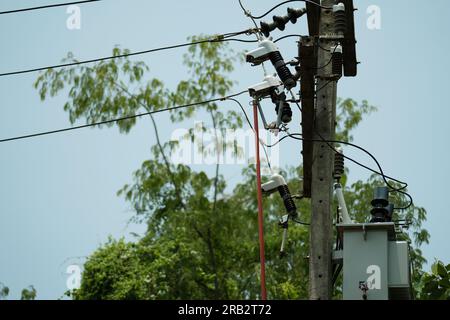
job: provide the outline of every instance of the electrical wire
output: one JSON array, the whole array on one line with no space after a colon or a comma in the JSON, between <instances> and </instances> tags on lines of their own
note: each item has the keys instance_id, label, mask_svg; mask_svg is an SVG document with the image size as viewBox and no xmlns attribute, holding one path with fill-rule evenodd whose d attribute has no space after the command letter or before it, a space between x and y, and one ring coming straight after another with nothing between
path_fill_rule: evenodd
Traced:
<instances>
[{"instance_id":1,"label":"electrical wire","mask_svg":"<svg viewBox=\"0 0 450 320\"><path fill-rule=\"evenodd\" d=\"M232 98L227 98L227 100L229 100L233 101L238 104L240 108L244 114L245 117L247 122L249 125L252 131L256 134L256 132L244 108L240 102L236 99ZM269 170L272 171L272 168L270 160L268 154L266 146L266 144L260 139L259 141L261 145L263 148L267 162Z\"/></svg>"},{"instance_id":2,"label":"electrical wire","mask_svg":"<svg viewBox=\"0 0 450 320\"><path fill-rule=\"evenodd\" d=\"M410 208L414 203L413 202L412 196L408 193L404 191L401 189L396 189L388 191L391 192L396 192L404 195L409 198L409 202L410 201L408 205L401 207L394 207L394 210L406 210Z\"/></svg>"},{"instance_id":3,"label":"electrical wire","mask_svg":"<svg viewBox=\"0 0 450 320\"><path fill-rule=\"evenodd\" d=\"M343 155L346 159L358 165L363 168L376 174L382 177L387 186L391 189L391 192L397 192L402 194L408 197L410 201L408 205L404 207L397 207L393 210L406 210L413 205L413 199L409 193L402 191L408 187L407 183L391 177L384 174L382 167L378 161L375 156L365 149L355 144L343 141L330 141L326 140L317 132L316 132L322 140L312 139L308 139L308 141L315 142L324 142L336 153L340 153L329 143L338 143L350 146L360 150L364 152L370 156L374 161L378 167L379 171L377 171L345 155ZM300 134L289 134L289 133L274 144L270 145L265 144L265 147L270 148L274 147L280 143L285 139L290 137L299 140L307 140L303 138L296 138L296 136L303 136ZM391 185L387 180L387 179L391 180L403 185L403 187L397 188ZM295 101L295 97L291 89L290 92L296 105L297 105L301 112L302 111L301 107L297 101ZM333 81L329 81L324 87L330 83ZM317 92L321 91L319 89Z\"/></svg>"},{"instance_id":4,"label":"electrical wire","mask_svg":"<svg viewBox=\"0 0 450 320\"><path fill-rule=\"evenodd\" d=\"M257 29L259 29L257 24L255 20L252 16L249 10L246 9L243 5L241 1L242 0L239 0L239 3L242 10L243 10L244 14L250 18Z\"/></svg>"},{"instance_id":5,"label":"electrical wire","mask_svg":"<svg viewBox=\"0 0 450 320\"><path fill-rule=\"evenodd\" d=\"M244 9L242 4L241 1L242 0L239 0L239 2L244 11L250 18L255 19L261 19L263 18L279 7L285 4L293 2L303 2L313 4L324 9L333 9L330 7L322 6L322 5L313 1L309 0L293 0L285 1L275 6L265 13L259 16L255 16L251 15L250 11Z\"/></svg>"},{"instance_id":6,"label":"electrical wire","mask_svg":"<svg viewBox=\"0 0 450 320\"><path fill-rule=\"evenodd\" d=\"M234 42L250 43L255 43L260 41L258 40L251 40L235 39L228 39L225 41L229 42L236 41Z\"/></svg>"},{"instance_id":7,"label":"electrical wire","mask_svg":"<svg viewBox=\"0 0 450 320\"><path fill-rule=\"evenodd\" d=\"M332 280L333 286L334 286L343 268L343 266L341 263L337 268L333 276Z\"/></svg>"},{"instance_id":8,"label":"electrical wire","mask_svg":"<svg viewBox=\"0 0 450 320\"><path fill-rule=\"evenodd\" d=\"M300 37L298 38L302 37L302 35L296 34L290 34L292 35L287 35L279 38L274 41L274 43L276 43L287 38L296 37Z\"/></svg>"},{"instance_id":9,"label":"electrical wire","mask_svg":"<svg viewBox=\"0 0 450 320\"><path fill-rule=\"evenodd\" d=\"M103 0L87 0L83 1L77 1L73 2L63 3L34 7L19 9L12 10L0 12L0 15L16 13L20 13L21 12L37 10L51 8L65 6L80 4L86 3L97 2L102 1Z\"/></svg>"},{"instance_id":10,"label":"electrical wire","mask_svg":"<svg viewBox=\"0 0 450 320\"><path fill-rule=\"evenodd\" d=\"M349 145L357 148L363 151L369 155L375 162L379 168L380 172L372 169L360 163L359 162L344 155L344 159L345 158L360 166L381 176L387 186L391 189L390 192L397 192L402 194L408 197L410 201L408 205L404 207L394 208L396 210L405 210L413 205L413 199L408 193L403 191L408 187L408 183L404 182L398 180L385 175L383 171L381 166L376 158L370 153L366 150L356 145L348 143L340 142L335 142ZM326 141L320 133L315 130L316 132L322 140L324 142L335 152L338 152L334 147L330 145L330 141ZM387 178L400 184L404 186L398 188L392 186L386 178ZM334 81L335 80L330 80L324 85L315 92L317 97L317 93Z\"/></svg>"},{"instance_id":11,"label":"electrical wire","mask_svg":"<svg viewBox=\"0 0 450 320\"><path fill-rule=\"evenodd\" d=\"M309 226L311 225L310 223L306 223L296 219L291 218L291 220L297 224L305 226Z\"/></svg>"},{"instance_id":12,"label":"electrical wire","mask_svg":"<svg viewBox=\"0 0 450 320\"><path fill-rule=\"evenodd\" d=\"M256 29L257 31L258 29L258 33L255 33L255 35L257 39L257 41L262 41L264 36L261 31L256 22L255 19L252 18L250 13L243 5L241 1L242 0L239 0L239 4L244 14L250 18ZM264 63L265 62L261 63L261 67L265 76L267 75L267 71Z\"/></svg>"},{"instance_id":13,"label":"electrical wire","mask_svg":"<svg viewBox=\"0 0 450 320\"><path fill-rule=\"evenodd\" d=\"M302 111L302 109L299 103L298 103L294 93L293 92L292 88L290 91L289 89L290 95L291 93L292 100L296 105L298 108L301 113Z\"/></svg>"},{"instance_id":14,"label":"electrical wire","mask_svg":"<svg viewBox=\"0 0 450 320\"><path fill-rule=\"evenodd\" d=\"M377 165L380 171L375 170L357 161L350 157L343 155L345 159L346 159L369 171L381 176L388 187L391 188L391 192L397 192L403 194L409 198L410 202L407 206L395 208L395 210L406 210L413 205L413 199L409 193L402 191L407 188L408 184L385 174L379 162L370 152L363 148L357 145L348 142L342 141L333 140L317 139L311 139L299 138L303 135L299 133L295 133L293 134L288 134L279 139L277 142L271 145L266 145L267 148L271 148L277 145L287 138L292 138L297 140L315 142L325 142L335 153L339 152L332 146L328 143L338 143L350 146L358 149L364 152L370 156L374 161ZM394 187L387 181L388 179L403 185L403 187L397 188Z\"/></svg>"},{"instance_id":15,"label":"electrical wire","mask_svg":"<svg viewBox=\"0 0 450 320\"><path fill-rule=\"evenodd\" d=\"M349 160L354 163L382 177L385 183L391 190L391 192L397 192L402 194L408 197L410 202L407 206L394 209L399 210L406 210L414 204L412 196L403 190L407 188L408 184L397 179L388 176L384 174L382 167L376 157L367 150L355 144L349 142L334 140L327 140L323 138L320 134L316 132L321 139L308 139L308 141L315 142L324 142L336 153L340 153L329 143L337 143L347 145L362 151L371 157L378 167L379 171L377 171L347 156L343 155L345 159ZM303 136L300 134L290 134L282 138L290 137L297 140L305 141L305 138L298 138L298 136ZM403 185L403 187L397 188L393 186L388 180L388 179L396 182Z\"/></svg>"},{"instance_id":16,"label":"electrical wire","mask_svg":"<svg viewBox=\"0 0 450 320\"><path fill-rule=\"evenodd\" d=\"M49 131L42 132L14 137L2 139L1 138L0 143L4 143L14 141L27 139L54 134L86 128L91 127L107 124L115 123L127 120L138 118L145 116L164 112L171 111L194 106L198 106L203 105L214 102L224 101L230 98L236 97L243 94L248 91L243 91L238 93L230 95L225 97L212 99L204 101L171 107L163 109L142 113L104 121L72 127Z\"/></svg>"},{"instance_id":17,"label":"electrical wire","mask_svg":"<svg viewBox=\"0 0 450 320\"><path fill-rule=\"evenodd\" d=\"M333 59L333 56L332 56L331 56L330 60L324 65L320 67L310 68L311 69L316 70L320 70L325 68L332 63ZM332 53L331 50L328 50L320 46L319 46L321 49L325 51L331 52L331 53L333 55L336 51L339 45L337 45L334 47L334 51L333 49Z\"/></svg>"},{"instance_id":18,"label":"electrical wire","mask_svg":"<svg viewBox=\"0 0 450 320\"><path fill-rule=\"evenodd\" d=\"M140 51L98 58L93 59L60 64L49 66L35 68L22 70L3 73L0 73L0 77L23 74L41 71L44 71L50 69L56 69L65 67L69 67L98 62L140 55L161 51L196 45L207 43L216 43L221 42L234 41L247 42L247 40L237 39L230 39L232 37L243 34L250 34L256 32L252 29L244 31L215 36L214 38L198 41L175 45Z\"/></svg>"},{"instance_id":19,"label":"electrical wire","mask_svg":"<svg viewBox=\"0 0 450 320\"><path fill-rule=\"evenodd\" d=\"M317 98L317 93L318 93L328 86L329 84L335 81L336 80L329 80L327 83L318 89L317 89L315 93L316 95Z\"/></svg>"},{"instance_id":20,"label":"electrical wire","mask_svg":"<svg viewBox=\"0 0 450 320\"><path fill-rule=\"evenodd\" d=\"M362 147L352 143L343 141L333 140L327 140L323 138L320 134L318 134L321 139L308 139L308 141L315 142L335 143L342 144L358 149L362 151L371 157L377 166L380 171L377 171L366 166L349 157L344 155L345 158L366 169L385 178L407 186L407 183L391 177L384 174L384 172L379 162L374 155L367 150ZM307 139L302 138L298 138L298 136L302 136L301 134L297 134L293 133L282 138L286 138L289 137L298 140L303 141ZM394 190L403 190L404 188L399 189L394 187L390 187ZM332 148L335 153L340 152L333 147Z\"/></svg>"}]
</instances>

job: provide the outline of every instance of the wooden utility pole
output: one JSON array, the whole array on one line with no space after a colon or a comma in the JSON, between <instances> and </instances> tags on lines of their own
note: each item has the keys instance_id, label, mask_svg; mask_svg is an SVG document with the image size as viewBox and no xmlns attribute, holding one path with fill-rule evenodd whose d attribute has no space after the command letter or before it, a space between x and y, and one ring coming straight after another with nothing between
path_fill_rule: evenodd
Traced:
<instances>
[{"instance_id":1,"label":"wooden utility pole","mask_svg":"<svg viewBox=\"0 0 450 320\"><path fill-rule=\"evenodd\" d=\"M332 221L333 185L333 167L334 151L324 142L314 142L313 153L311 192L311 202L312 206L310 236L309 279L311 300L329 300L332 296L332 247L333 225ZM332 52L331 47L337 42L330 37L334 34L334 20L333 10L322 8L320 14L318 48L316 99L315 115L313 136L315 140L334 140L335 132L337 89L337 81L329 80L332 73L332 65L331 60ZM336 2L333 0L321 0L322 6L330 8Z\"/></svg>"}]
</instances>

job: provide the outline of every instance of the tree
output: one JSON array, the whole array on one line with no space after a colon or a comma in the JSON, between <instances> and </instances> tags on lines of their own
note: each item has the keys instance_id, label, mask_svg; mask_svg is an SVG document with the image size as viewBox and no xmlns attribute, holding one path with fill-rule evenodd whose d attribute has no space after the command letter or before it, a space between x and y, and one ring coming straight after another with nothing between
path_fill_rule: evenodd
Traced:
<instances>
[{"instance_id":1,"label":"tree","mask_svg":"<svg viewBox=\"0 0 450 320\"><path fill-rule=\"evenodd\" d=\"M156 144L152 149L152 158L145 161L133 176L133 183L122 188L118 193L131 203L136 212L135 222L147 224L147 234L135 243L110 240L90 257L86 263L80 290L71 293L75 299L253 299L259 298L259 255L257 243L257 212L255 176L254 167L250 166L243 171L241 181L229 195L225 193L227 181L220 173L220 164L215 165L215 176L209 177L203 172L196 172L185 165L175 165L169 161L169 155L179 147L179 141L162 142L155 121L151 115ZM229 94L234 84L229 78L237 59L224 43L205 43L190 48L184 59L189 78L180 82L174 91L167 90L161 80L148 78L145 73L150 70L141 62L132 62L125 58L101 62L94 66L55 70L49 70L39 76L35 84L42 100L60 93L67 87L69 100L64 107L72 123L82 118L88 123L137 114L141 108L150 111L187 103L191 103ZM280 232L277 222L284 209L281 199L271 198L264 201L266 216L267 283L269 298L282 299L299 299L307 297L308 279L308 230L305 226L291 227L287 258L279 259ZM219 107L215 102L196 108L192 107L171 112L171 121L178 122L189 119L199 112L207 115L215 132L243 127L242 115L230 108ZM362 121L363 117L376 110L365 101L360 104L351 99L339 100L338 112L338 139L352 141L351 131ZM373 175L368 181L359 181L345 188L349 208L357 221L366 221L373 188L385 182ZM424 209L413 206L404 212L399 212L399 218L412 220L412 231L404 237L414 242L413 258L416 281L419 277L424 260L419 248L430 236L421 226L427 215ZM301 167L287 168L284 173L292 190L298 190ZM212 150L198 144L200 152L219 155L224 152L217 134L215 146ZM302 200L298 203L302 221L309 221L310 203ZM121 132L128 133L135 124L135 119L115 123ZM237 155L241 153L232 140L226 146ZM395 197L397 204L406 201L401 193ZM195 133L192 129L185 138L193 141ZM128 52L115 48L112 54L117 55ZM73 61L73 56L69 54L68 59Z\"/></svg>"},{"instance_id":2,"label":"tree","mask_svg":"<svg viewBox=\"0 0 450 320\"><path fill-rule=\"evenodd\" d=\"M35 300L36 298L37 293L35 288L33 287L35 286L29 286L28 288L24 288L21 293L21 300Z\"/></svg>"},{"instance_id":3,"label":"tree","mask_svg":"<svg viewBox=\"0 0 450 320\"><path fill-rule=\"evenodd\" d=\"M0 282L0 300L4 300L8 297L9 293L9 288L4 285L4 284Z\"/></svg>"},{"instance_id":4,"label":"tree","mask_svg":"<svg viewBox=\"0 0 450 320\"><path fill-rule=\"evenodd\" d=\"M422 277L420 284L420 291L419 298L423 300L450 300L450 264L446 265L440 261L436 261L432 266L431 273L425 273Z\"/></svg>"},{"instance_id":5,"label":"tree","mask_svg":"<svg viewBox=\"0 0 450 320\"><path fill-rule=\"evenodd\" d=\"M36 289L32 286L27 287L29 288L24 288L21 292L21 300L35 300L37 293ZM5 300L8 298L10 291L8 287L6 286L1 282L0 283L0 300Z\"/></svg>"}]
</instances>

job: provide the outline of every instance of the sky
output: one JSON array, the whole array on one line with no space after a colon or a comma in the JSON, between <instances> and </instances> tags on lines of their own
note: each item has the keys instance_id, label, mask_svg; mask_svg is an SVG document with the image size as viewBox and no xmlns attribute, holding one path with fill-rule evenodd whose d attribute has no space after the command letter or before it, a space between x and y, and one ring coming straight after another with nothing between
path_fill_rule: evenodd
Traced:
<instances>
[{"instance_id":1,"label":"sky","mask_svg":"<svg viewBox=\"0 0 450 320\"><path fill-rule=\"evenodd\" d=\"M132 173L150 156L150 148L155 142L150 121L143 118L128 135L121 135L116 128L91 129L21 141L0 144L0 282L10 287L12 300L19 298L21 289L33 284L40 299L59 299L67 289L67 266L80 263L110 237L134 240L132 233L143 234L145 227L128 223L133 214L130 204L115 194L123 185L132 181ZM450 215L446 214L447 183L450 179L447 123L450 113L448 103L449 39L442 34L450 29L450 20L446 17L450 7L449 0L434 0L427 6L417 0L355 0L358 9L355 20L359 66L358 77L341 79L337 94L344 98L350 97L358 101L367 100L379 110L366 118L354 132L355 142L371 151L381 163L386 173L407 181L416 205L427 208L428 218L425 226L431 234L431 243L422 249L430 264L436 257L450 264L447 233L450 222ZM66 22L70 15L63 7L0 16L0 73L58 63L71 51L80 60L110 55L115 45L135 51L181 43L190 35L233 32L251 27L251 22L242 13L237 1L201 0L180 1L104 0L96 3L81 5L81 29L68 30ZM41 103L33 84L38 76L34 74L0 77L0 139L70 126L68 116L62 108L67 98L66 93ZM182 60L185 48L132 58L145 62L150 68L149 76L161 79L170 89L187 76ZM231 75L237 82L235 93L263 80L263 70L242 64ZM282 167L299 165L301 144L287 140L280 149ZM194 119L178 124L171 124L166 114L157 115L161 128L161 135L169 139L174 130L194 127ZM0 0L0 11L56 3L60 1ZM279 2L271 0L243 0L253 14L261 14ZM242 165L225 165L222 170L231 187L238 182ZM287 61L296 56L296 40L292 38L279 43L280 48ZM381 24L379 29L368 29L367 21L370 17L367 11L372 5L380 9ZM275 37L291 34L307 34L305 21L274 33ZM366 179L369 173L348 163L351 173L349 180ZM346 148L345 153L373 167L368 157L358 151ZM232 43L231 47L238 52L254 49L255 44ZM194 169L212 172L212 165L195 165ZM299 117L295 113L291 131L298 131ZM239 99L247 106L249 98L244 96ZM224 103L223 108L237 108L231 104ZM285 14L285 8L278 8L277 14Z\"/></svg>"}]
</instances>

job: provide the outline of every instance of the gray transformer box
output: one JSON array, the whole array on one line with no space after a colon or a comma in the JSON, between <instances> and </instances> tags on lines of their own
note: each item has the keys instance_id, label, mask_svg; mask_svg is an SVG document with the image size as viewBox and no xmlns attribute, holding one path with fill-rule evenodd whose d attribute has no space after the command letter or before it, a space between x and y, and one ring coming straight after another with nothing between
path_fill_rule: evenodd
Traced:
<instances>
[{"instance_id":1,"label":"gray transformer box","mask_svg":"<svg viewBox=\"0 0 450 320\"><path fill-rule=\"evenodd\" d=\"M405 242L396 241L395 227L395 223L371 223L367 224L341 224L337 226L343 238L343 252L342 256L343 270L343 300L363 300L364 291L360 287L362 284L367 286L367 300L410 300L412 295L411 288L409 253L409 245Z\"/></svg>"}]
</instances>

